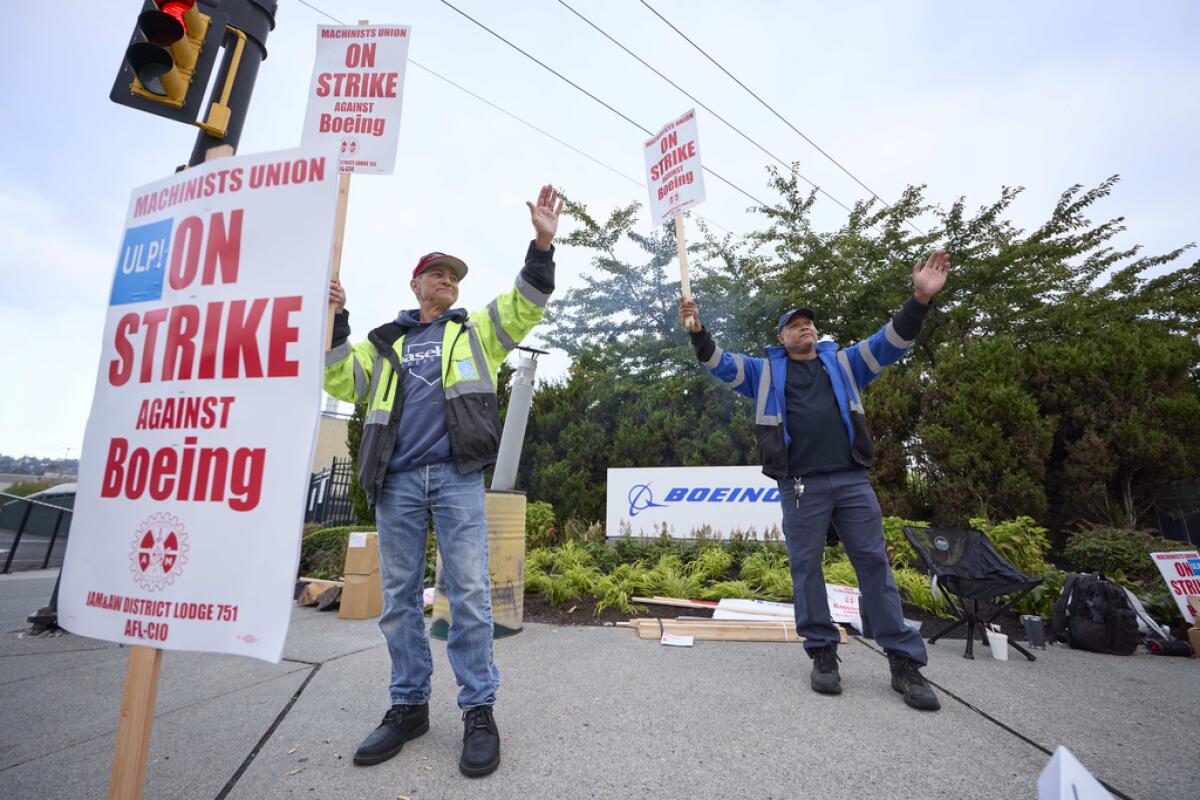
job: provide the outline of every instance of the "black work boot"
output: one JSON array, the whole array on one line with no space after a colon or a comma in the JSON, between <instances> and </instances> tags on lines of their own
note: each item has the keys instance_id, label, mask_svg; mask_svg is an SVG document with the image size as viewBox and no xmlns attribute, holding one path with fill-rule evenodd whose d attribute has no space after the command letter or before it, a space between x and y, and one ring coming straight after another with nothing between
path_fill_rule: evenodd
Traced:
<instances>
[{"instance_id":1,"label":"black work boot","mask_svg":"<svg viewBox=\"0 0 1200 800\"><path fill-rule=\"evenodd\" d=\"M356 765L367 766L382 763L399 753L406 741L417 738L429 730L428 713L428 705L398 705L391 707L386 713L380 725L364 739L356 751L353 760Z\"/></svg>"},{"instance_id":2,"label":"black work boot","mask_svg":"<svg viewBox=\"0 0 1200 800\"><path fill-rule=\"evenodd\" d=\"M493 717L493 706L477 706L464 711L463 717L464 723L463 746L459 767L462 773L469 777L479 777L495 771L500 762L500 740L497 727Z\"/></svg>"},{"instance_id":3,"label":"black work boot","mask_svg":"<svg viewBox=\"0 0 1200 800\"><path fill-rule=\"evenodd\" d=\"M832 695L841 694L842 690L838 665L837 645L829 645L821 648L814 648L807 651L813 663L812 670L810 674L810 685L813 691L823 694Z\"/></svg>"},{"instance_id":4,"label":"black work boot","mask_svg":"<svg viewBox=\"0 0 1200 800\"><path fill-rule=\"evenodd\" d=\"M905 703L911 707L921 710L935 711L940 709L940 703L936 695L926 680L919 672L920 664L912 659L902 654L889 652L887 655L891 672L891 685L894 690L903 694Z\"/></svg>"}]
</instances>

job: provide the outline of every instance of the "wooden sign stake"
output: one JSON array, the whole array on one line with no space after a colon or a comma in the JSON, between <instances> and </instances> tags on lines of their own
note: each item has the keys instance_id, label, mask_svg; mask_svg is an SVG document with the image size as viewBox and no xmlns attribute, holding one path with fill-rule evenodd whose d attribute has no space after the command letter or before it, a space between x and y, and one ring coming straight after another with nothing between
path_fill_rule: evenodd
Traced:
<instances>
[{"instance_id":1,"label":"wooden sign stake","mask_svg":"<svg viewBox=\"0 0 1200 800\"><path fill-rule=\"evenodd\" d=\"M679 213L674 216L675 233L677 241L677 247L681 276L681 289L682 295L687 301L692 299L687 261L687 248L685 234L683 213ZM693 332L699 329L698 320L693 316L688 316L684 322L686 329Z\"/></svg>"},{"instance_id":2,"label":"wooden sign stake","mask_svg":"<svg viewBox=\"0 0 1200 800\"><path fill-rule=\"evenodd\" d=\"M155 712L158 683L163 654L161 649L139 645L131 645L119 715L108 794L109 800L142 800L144 793L151 735ZM210 148L206 153L205 161L234 156L234 147L224 144Z\"/></svg>"},{"instance_id":3,"label":"wooden sign stake","mask_svg":"<svg viewBox=\"0 0 1200 800\"><path fill-rule=\"evenodd\" d=\"M332 258L331 281L338 281L340 277L340 264L342 256L345 225L347 215L351 173L347 172L340 172L339 177ZM331 301L328 311L326 333L326 352L332 349L333 326L336 309ZM369 25L369 20L359 20L358 25Z\"/></svg>"}]
</instances>

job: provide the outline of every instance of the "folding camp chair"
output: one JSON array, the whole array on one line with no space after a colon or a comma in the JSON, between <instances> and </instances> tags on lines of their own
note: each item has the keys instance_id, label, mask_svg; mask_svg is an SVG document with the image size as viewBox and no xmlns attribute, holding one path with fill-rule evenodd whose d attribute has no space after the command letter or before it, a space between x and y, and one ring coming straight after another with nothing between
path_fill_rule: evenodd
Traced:
<instances>
[{"instance_id":1,"label":"folding camp chair","mask_svg":"<svg viewBox=\"0 0 1200 800\"><path fill-rule=\"evenodd\" d=\"M1044 581L1044 577L1033 578L1024 574L997 552L985 534L973 529L906 527L902 529L928 570L935 595L940 589L957 620L930 638L930 644L963 624L967 626L965 658L973 659L974 629L979 628L983 644L988 645L986 625ZM979 600L990 600L1000 607L986 620L979 615ZM1034 655L1009 638L1008 644L1031 661L1036 660ZM1001 603L998 598L1009 598Z\"/></svg>"}]
</instances>

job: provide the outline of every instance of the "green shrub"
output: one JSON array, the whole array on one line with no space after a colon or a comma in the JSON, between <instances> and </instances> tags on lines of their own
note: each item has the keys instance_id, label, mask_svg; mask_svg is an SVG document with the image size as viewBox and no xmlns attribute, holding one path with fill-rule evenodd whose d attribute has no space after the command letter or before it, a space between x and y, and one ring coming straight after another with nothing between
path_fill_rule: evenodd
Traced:
<instances>
[{"instance_id":1,"label":"green shrub","mask_svg":"<svg viewBox=\"0 0 1200 800\"><path fill-rule=\"evenodd\" d=\"M701 591L700 597L707 600L736 599L762 599L762 592L748 581L744 580L727 580L713 583Z\"/></svg>"},{"instance_id":2,"label":"green shrub","mask_svg":"<svg viewBox=\"0 0 1200 800\"><path fill-rule=\"evenodd\" d=\"M890 551L890 559L894 567L911 567L919 569L923 566L915 550L904 535L903 530L904 526L917 527L927 527L926 523L917 521L905 520L898 517L884 516L882 522L885 542Z\"/></svg>"},{"instance_id":3,"label":"green shrub","mask_svg":"<svg viewBox=\"0 0 1200 800\"><path fill-rule=\"evenodd\" d=\"M704 582L702 577L686 569L681 558L674 554L665 554L660 557L655 565L646 575L646 589L651 595L686 599L698 597Z\"/></svg>"},{"instance_id":4,"label":"green shrub","mask_svg":"<svg viewBox=\"0 0 1200 800\"><path fill-rule=\"evenodd\" d=\"M986 534L999 554L1008 560L1022 572L1032 577L1039 577L1047 574L1053 568L1046 561L1049 545L1047 529L1037 526L1032 518L1022 515L1013 520L991 524L987 519L976 518L970 519L970 525Z\"/></svg>"},{"instance_id":5,"label":"green shrub","mask_svg":"<svg viewBox=\"0 0 1200 800\"><path fill-rule=\"evenodd\" d=\"M953 616L944 602L934 597L928 575L923 571L907 567L900 567L893 570L898 589L903 599L911 605L926 612L949 618Z\"/></svg>"},{"instance_id":6,"label":"green shrub","mask_svg":"<svg viewBox=\"0 0 1200 800\"><path fill-rule=\"evenodd\" d=\"M722 579L733 564L733 557L720 544L704 546L698 553L696 559L688 565L688 569L703 580L708 581L714 581Z\"/></svg>"},{"instance_id":7,"label":"green shrub","mask_svg":"<svg viewBox=\"0 0 1200 800\"><path fill-rule=\"evenodd\" d=\"M1069 537L1062 553L1076 571L1083 572L1099 571L1107 575L1121 572L1135 580L1146 580L1159 578L1160 574L1149 553L1179 549L1180 543L1156 537L1145 531L1122 528L1096 527L1078 531Z\"/></svg>"},{"instance_id":8,"label":"green shrub","mask_svg":"<svg viewBox=\"0 0 1200 800\"><path fill-rule=\"evenodd\" d=\"M550 503L539 501L527 503L525 521L526 542L528 547L543 547L555 544L559 538L553 508Z\"/></svg>"},{"instance_id":9,"label":"green shrub","mask_svg":"<svg viewBox=\"0 0 1200 800\"><path fill-rule=\"evenodd\" d=\"M311 577L328 580L335 580L341 578L345 562L345 554L350 532L363 530L363 526L340 526L321 529L302 538L299 571L300 577Z\"/></svg>"},{"instance_id":10,"label":"green shrub","mask_svg":"<svg viewBox=\"0 0 1200 800\"><path fill-rule=\"evenodd\" d=\"M858 577L850 561L843 552L839 554L834 548L827 548L823 569L825 581L830 584L854 587L858 587Z\"/></svg>"}]
</instances>

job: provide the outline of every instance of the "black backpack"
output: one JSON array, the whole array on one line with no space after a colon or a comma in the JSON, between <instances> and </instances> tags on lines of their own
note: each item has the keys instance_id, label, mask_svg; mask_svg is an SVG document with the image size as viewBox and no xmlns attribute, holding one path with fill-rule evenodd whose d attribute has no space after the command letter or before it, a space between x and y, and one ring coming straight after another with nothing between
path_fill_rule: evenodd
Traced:
<instances>
[{"instance_id":1,"label":"black backpack","mask_svg":"<svg viewBox=\"0 0 1200 800\"><path fill-rule=\"evenodd\" d=\"M1135 651L1140 641L1137 617L1122 588L1098 573L1089 574L1079 573L1067 577L1061 594L1054 607L1052 621L1056 639L1067 642L1072 648L1119 655L1129 655Z\"/></svg>"}]
</instances>

